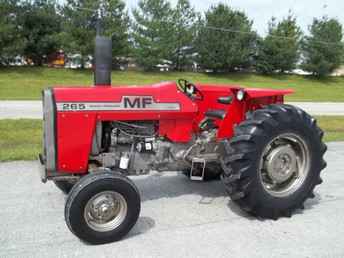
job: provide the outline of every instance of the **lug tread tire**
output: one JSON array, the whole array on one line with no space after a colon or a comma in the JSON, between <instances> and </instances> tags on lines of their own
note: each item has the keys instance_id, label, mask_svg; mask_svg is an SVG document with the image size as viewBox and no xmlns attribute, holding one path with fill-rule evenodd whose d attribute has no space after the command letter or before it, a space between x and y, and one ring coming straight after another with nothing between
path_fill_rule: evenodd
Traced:
<instances>
[{"instance_id":1,"label":"lug tread tire","mask_svg":"<svg viewBox=\"0 0 344 258\"><path fill-rule=\"evenodd\" d=\"M255 216L263 218L276 219L280 217L290 217L295 209L302 208L304 203L307 198L314 198L313 190L317 185L322 183L320 176L320 171L326 167L326 163L323 158L327 148L322 140L324 133L317 125L316 120L299 108L289 105L281 105L273 104L250 113L246 120L234 128L234 136L229 140L223 142L224 146L223 150L224 154L221 162L223 169L222 180L231 199L236 203L244 210ZM311 153L310 164L310 170L305 182L296 192L287 197L282 201L276 199L282 199L269 195L266 191L258 190L263 188L258 180L258 172L260 157L265 145L278 131L289 130L284 127L288 127L299 132L304 135L308 135L307 142L311 145L309 148ZM278 204L279 201L284 204Z\"/></svg>"},{"instance_id":2,"label":"lug tread tire","mask_svg":"<svg viewBox=\"0 0 344 258\"><path fill-rule=\"evenodd\" d=\"M140 196L139 191L134 183L127 177L122 174L105 170L89 174L83 177L74 185L69 194L66 201L64 214L66 223L71 232L87 243L94 244L102 244L117 241L126 235L135 224L139 216L141 206L140 201ZM98 232L90 229L84 221L83 211L80 201L88 202L82 199L89 194L87 193L96 188L101 189L103 184L111 184L111 182L116 182L117 186L126 184L127 194L129 191L130 200L126 199L128 207L127 216L119 227L109 232ZM80 214L80 209L82 209L82 214ZM122 191L121 195L125 195ZM106 190L112 190L110 189L103 189Z\"/></svg>"}]
</instances>

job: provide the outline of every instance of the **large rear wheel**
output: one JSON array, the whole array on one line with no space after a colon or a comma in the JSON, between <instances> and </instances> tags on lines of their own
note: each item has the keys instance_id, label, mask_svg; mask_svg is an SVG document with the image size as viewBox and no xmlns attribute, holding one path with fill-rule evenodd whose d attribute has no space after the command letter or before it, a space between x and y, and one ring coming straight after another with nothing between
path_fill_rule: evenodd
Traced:
<instances>
[{"instance_id":1,"label":"large rear wheel","mask_svg":"<svg viewBox=\"0 0 344 258\"><path fill-rule=\"evenodd\" d=\"M290 216L295 209L302 208L306 199L314 197L313 191L316 185L321 183L320 173L326 166L323 156L326 150L326 145L322 142L323 132L316 124L316 120L300 109L289 105L271 105L253 112L246 120L236 127L234 137L224 143L224 154L222 160L222 164L224 171L222 179L232 200L238 204L244 210L259 217L276 219L282 216Z\"/></svg>"}]
</instances>

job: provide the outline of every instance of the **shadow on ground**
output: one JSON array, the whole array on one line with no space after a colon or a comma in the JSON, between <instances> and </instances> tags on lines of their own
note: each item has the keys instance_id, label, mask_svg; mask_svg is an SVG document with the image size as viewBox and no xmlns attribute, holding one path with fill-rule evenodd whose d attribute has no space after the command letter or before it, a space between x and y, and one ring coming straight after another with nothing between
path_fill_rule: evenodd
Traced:
<instances>
[{"instance_id":1,"label":"shadow on ground","mask_svg":"<svg viewBox=\"0 0 344 258\"><path fill-rule=\"evenodd\" d=\"M219 180L215 180L206 182L200 181L192 181L185 176L181 174L171 173L170 176L167 172L163 174L158 173L147 176L135 178L133 176L133 180L138 187L141 193L141 202L164 198L169 198L178 197L184 195L194 194L208 199L209 198L226 197L227 194L221 181Z\"/></svg>"},{"instance_id":2,"label":"shadow on ground","mask_svg":"<svg viewBox=\"0 0 344 258\"><path fill-rule=\"evenodd\" d=\"M221 180L216 180L205 182L192 181L183 175L182 174L166 175L167 173L163 174L155 174L147 176L143 178L134 178L134 181L140 190L141 194L142 202L164 198L172 198L190 194L200 196L199 204L211 204L214 199L221 197L227 198L228 194L226 192ZM227 206L233 213L241 217L251 220L260 220L264 221L266 219L257 218L244 211L234 202L228 198ZM308 210L311 209L319 203L322 197L319 194L315 193L315 197L307 199L303 209L298 209L293 212L293 215L299 214L303 214L304 210ZM153 225L154 227L154 219L152 222L150 218L143 218L141 222L145 227Z\"/></svg>"}]
</instances>

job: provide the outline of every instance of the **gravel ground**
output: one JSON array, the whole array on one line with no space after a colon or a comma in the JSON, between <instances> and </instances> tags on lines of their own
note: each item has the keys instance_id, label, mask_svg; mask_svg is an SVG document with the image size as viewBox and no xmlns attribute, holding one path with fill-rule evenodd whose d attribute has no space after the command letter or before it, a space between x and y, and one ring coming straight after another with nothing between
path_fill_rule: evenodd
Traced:
<instances>
[{"instance_id":1,"label":"gravel ground","mask_svg":"<svg viewBox=\"0 0 344 258\"><path fill-rule=\"evenodd\" d=\"M0 101L0 119L12 119L25 118L42 119L42 105L41 101ZM306 111L312 115L328 115L332 116L337 115L344 115L344 103L324 103L302 102L293 102L288 104L290 104L298 106Z\"/></svg>"},{"instance_id":2,"label":"gravel ground","mask_svg":"<svg viewBox=\"0 0 344 258\"><path fill-rule=\"evenodd\" d=\"M133 178L140 190L142 198L142 210L139 220L128 236L120 242L99 246L90 246L80 241L70 233L64 222L63 214L65 197L50 183L44 184L40 183L36 162L20 162L0 163L0 216L2 223L0 230L0 257L127 257L281 257L344 257L344 176L343 172L344 162L344 143L330 143L326 158L329 164L323 175L324 182L316 191L316 198L306 201L305 210L298 210L291 218L283 218L276 221L255 219L241 212L228 198L221 183L217 181L208 183L190 181L182 175L175 173L155 174Z\"/></svg>"}]
</instances>

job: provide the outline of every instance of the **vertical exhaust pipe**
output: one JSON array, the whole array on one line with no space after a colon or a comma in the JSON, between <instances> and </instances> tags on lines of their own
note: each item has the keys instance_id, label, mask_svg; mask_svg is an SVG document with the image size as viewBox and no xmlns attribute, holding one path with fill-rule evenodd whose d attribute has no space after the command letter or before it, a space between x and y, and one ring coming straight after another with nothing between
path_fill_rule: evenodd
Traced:
<instances>
[{"instance_id":1,"label":"vertical exhaust pipe","mask_svg":"<svg viewBox=\"0 0 344 258\"><path fill-rule=\"evenodd\" d=\"M112 59L112 43L111 38L106 37L98 35L96 36L95 43L95 51L94 55L95 59L94 84L96 86L110 86L111 84Z\"/></svg>"}]
</instances>

